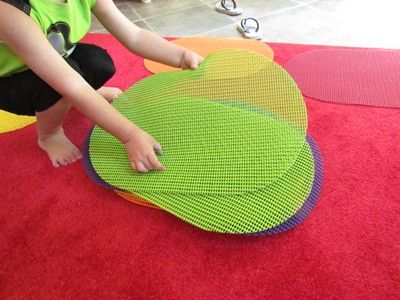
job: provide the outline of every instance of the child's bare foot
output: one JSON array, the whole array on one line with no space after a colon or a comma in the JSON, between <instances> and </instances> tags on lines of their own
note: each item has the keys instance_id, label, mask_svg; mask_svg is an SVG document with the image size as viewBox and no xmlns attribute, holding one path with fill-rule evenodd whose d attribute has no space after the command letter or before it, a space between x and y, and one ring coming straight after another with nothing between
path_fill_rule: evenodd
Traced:
<instances>
[{"instance_id":1,"label":"child's bare foot","mask_svg":"<svg viewBox=\"0 0 400 300\"><path fill-rule=\"evenodd\" d=\"M66 137L62 128L54 134L50 135L43 136L39 136L38 140L38 144L48 155L54 167L58 167L61 165L67 165L72 163L81 158L82 154L78 148Z\"/></svg>"},{"instance_id":2,"label":"child's bare foot","mask_svg":"<svg viewBox=\"0 0 400 300\"><path fill-rule=\"evenodd\" d=\"M122 90L118 89L120 88L110 87L102 87L98 89L97 92L104 97L107 101L111 103L114 100L119 96L122 94Z\"/></svg>"}]
</instances>

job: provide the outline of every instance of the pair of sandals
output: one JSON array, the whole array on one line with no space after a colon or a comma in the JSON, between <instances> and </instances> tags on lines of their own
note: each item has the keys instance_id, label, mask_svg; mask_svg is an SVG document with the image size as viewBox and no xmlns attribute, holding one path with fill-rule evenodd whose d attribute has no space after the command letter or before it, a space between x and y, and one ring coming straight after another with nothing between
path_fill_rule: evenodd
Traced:
<instances>
[{"instance_id":1,"label":"pair of sandals","mask_svg":"<svg viewBox=\"0 0 400 300\"><path fill-rule=\"evenodd\" d=\"M260 30L258 21L254 18L244 18L237 24L237 28L246 38L259 40L262 39L262 34ZM239 15L243 13L242 9L237 7L235 0L222 0L216 4L216 10L223 13L233 16Z\"/></svg>"}]
</instances>

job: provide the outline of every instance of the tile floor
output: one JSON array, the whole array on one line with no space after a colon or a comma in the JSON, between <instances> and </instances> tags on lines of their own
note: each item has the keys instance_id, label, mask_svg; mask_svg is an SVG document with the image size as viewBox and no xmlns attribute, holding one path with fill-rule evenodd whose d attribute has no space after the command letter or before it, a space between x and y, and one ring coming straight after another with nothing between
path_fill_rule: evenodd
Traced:
<instances>
[{"instance_id":1,"label":"tile floor","mask_svg":"<svg viewBox=\"0 0 400 300\"><path fill-rule=\"evenodd\" d=\"M372 47L400 49L400 16L400 0L256 0L236 0L237 5L243 9L244 13L240 16L232 17L214 10L216 0L153 0L148 4L144 4L139 0L115 0L116 4L127 17L139 26L155 32L163 36L177 37L196 36L242 37L236 28L236 23L243 17L255 17L259 21L264 41L310 44ZM99 22L94 19L91 30L93 32L106 32Z\"/></svg>"}]
</instances>

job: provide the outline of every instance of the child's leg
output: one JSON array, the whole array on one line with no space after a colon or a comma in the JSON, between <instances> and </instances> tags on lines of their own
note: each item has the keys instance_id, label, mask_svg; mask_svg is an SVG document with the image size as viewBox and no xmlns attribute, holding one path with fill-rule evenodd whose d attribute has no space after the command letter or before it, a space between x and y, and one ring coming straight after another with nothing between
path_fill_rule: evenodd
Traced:
<instances>
[{"instance_id":1,"label":"child's leg","mask_svg":"<svg viewBox=\"0 0 400 300\"><path fill-rule=\"evenodd\" d=\"M73 162L81 157L81 153L77 147L65 136L62 126L62 124L70 108L69 103L30 70L7 77L0 78L0 109L21 115L36 115L37 119L38 133L38 143L41 148L46 151L54 166L65 165ZM67 61L87 82L110 102L118 96L121 92L118 88L101 88L104 83L113 76L115 69L111 57L102 49L96 46L88 45L77 45L76 49Z\"/></svg>"},{"instance_id":2,"label":"child's leg","mask_svg":"<svg viewBox=\"0 0 400 300\"><path fill-rule=\"evenodd\" d=\"M74 162L82 157L80 150L65 136L62 124L70 108L70 106L65 99L62 99L52 106L44 111L40 112L36 112L37 122L38 144L48 155L54 167L58 167L60 165L66 165Z\"/></svg>"},{"instance_id":3,"label":"child's leg","mask_svg":"<svg viewBox=\"0 0 400 300\"><path fill-rule=\"evenodd\" d=\"M74 60L79 65L80 69L84 75L83 76L97 91L100 94L109 102L111 102L123 92L119 88L111 87L104 87L103 84L111 78L115 72L115 67L111 57L109 55L106 50L94 45L81 43L76 46L76 50L71 54L70 59Z\"/></svg>"},{"instance_id":4,"label":"child's leg","mask_svg":"<svg viewBox=\"0 0 400 300\"><path fill-rule=\"evenodd\" d=\"M67 114L71 107L65 99L61 98L58 102L47 109L36 113L38 129L38 144L48 155L54 166L66 165L74 162L82 157L80 150L67 138L63 131L62 124ZM102 87L105 82L112 77L115 72L115 68L112 60L105 50L97 46L86 44L78 44L72 54L67 60L72 67L81 74L86 81L104 97L107 101L111 102L122 93L120 89L108 87Z\"/></svg>"},{"instance_id":5,"label":"child's leg","mask_svg":"<svg viewBox=\"0 0 400 300\"><path fill-rule=\"evenodd\" d=\"M66 101L40 78L30 70L29 70L6 77L0 78L0 109L8 111L20 115L29 115L37 117L38 137L38 142L40 147L47 152L54 166L65 165L74 161L81 156L80 151L64 136L62 128L62 123L67 113L70 108ZM73 68L80 72L79 67L74 61L68 61Z\"/></svg>"}]
</instances>

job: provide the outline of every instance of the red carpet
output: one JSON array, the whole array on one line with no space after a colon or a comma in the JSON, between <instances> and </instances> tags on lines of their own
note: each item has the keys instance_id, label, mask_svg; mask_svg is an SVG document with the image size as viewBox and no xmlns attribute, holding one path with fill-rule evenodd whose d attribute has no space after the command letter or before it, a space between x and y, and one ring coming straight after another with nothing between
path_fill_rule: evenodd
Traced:
<instances>
[{"instance_id":1,"label":"red carpet","mask_svg":"<svg viewBox=\"0 0 400 300\"><path fill-rule=\"evenodd\" d=\"M306 99L309 117L309 133L319 145L324 159L324 183L319 201L308 219L295 229L283 234L269 237L251 237L214 234L202 231L162 211L138 206L93 183L84 172L82 162L63 168L54 169L44 153L36 146L35 127L31 126L16 132L0 135L0 299L386 299L400 299L400 111L395 109L333 104ZM86 40L105 46L115 59L118 71L109 84L125 88L149 74L143 67L143 60L127 53L108 36L90 35ZM81 144L91 123L74 111L68 119L66 130L76 144ZM275 60L282 64L295 55L313 49L333 48L283 44L270 44L275 52Z\"/></svg>"}]
</instances>

